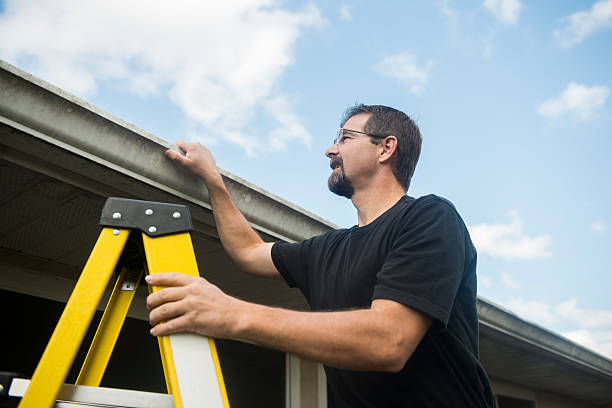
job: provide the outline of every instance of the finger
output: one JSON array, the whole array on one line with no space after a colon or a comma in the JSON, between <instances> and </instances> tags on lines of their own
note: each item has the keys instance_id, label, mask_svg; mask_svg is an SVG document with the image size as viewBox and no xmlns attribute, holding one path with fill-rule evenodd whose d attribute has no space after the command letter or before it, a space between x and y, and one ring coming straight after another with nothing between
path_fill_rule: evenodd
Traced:
<instances>
[{"instance_id":1,"label":"finger","mask_svg":"<svg viewBox=\"0 0 612 408\"><path fill-rule=\"evenodd\" d=\"M176 146L180 148L183 152L187 152L189 149L193 144L194 143L188 142L180 139L175 142Z\"/></svg>"},{"instance_id":2,"label":"finger","mask_svg":"<svg viewBox=\"0 0 612 408\"><path fill-rule=\"evenodd\" d=\"M196 277L188 275L182 273L170 272L165 273L156 273L148 275L144 278L149 285L156 286L164 286L169 287L184 286L192 282Z\"/></svg>"},{"instance_id":3,"label":"finger","mask_svg":"<svg viewBox=\"0 0 612 408\"><path fill-rule=\"evenodd\" d=\"M185 156L180 153L170 149L169 149L164 152L166 156L174 161L178 161L178 162L182 163L188 159Z\"/></svg>"},{"instance_id":4,"label":"finger","mask_svg":"<svg viewBox=\"0 0 612 408\"><path fill-rule=\"evenodd\" d=\"M182 314L182 316L172 319L168 321L159 323L150 329L150 334L154 336L165 336L176 333L181 332L189 331L193 331L191 320L188 316Z\"/></svg>"},{"instance_id":5,"label":"finger","mask_svg":"<svg viewBox=\"0 0 612 408\"><path fill-rule=\"evenodd\" d=\"M186 302L178 301L177 302L165 303L160 306L153 309L149 314L149 322L153 327L163 321L168 321L183 315L190 310Z\"/></svg>"},{"instance_id":6,"label":"finger","mask_svg":"<svg viewBox=\"0 0 612 408\"><path fill-rule=\"evenodd\" d=\"M147 296L146 301L146 305L149 310L151 310L165 303L174 302L178 301L184 298L187 294L183 287L168 287L155 292Z\"/></svg>"}]
</instances>

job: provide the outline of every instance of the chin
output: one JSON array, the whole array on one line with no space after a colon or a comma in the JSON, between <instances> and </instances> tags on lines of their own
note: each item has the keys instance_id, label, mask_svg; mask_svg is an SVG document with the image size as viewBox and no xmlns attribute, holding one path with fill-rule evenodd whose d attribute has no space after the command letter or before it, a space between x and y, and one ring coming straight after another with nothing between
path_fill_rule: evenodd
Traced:
<instances>
[{"instance_id":1,"label":"chin","mask_svg":"<svg viewBox=\"0 0 612 408\"><path fill-rule=\"evenodd\" d=\"M330 176L328 180L328 187L331 192L340 196L345 197L349 199L352 197L354 190L349 180L340 172L334 172Z\"/></svg>"}]
</instances>

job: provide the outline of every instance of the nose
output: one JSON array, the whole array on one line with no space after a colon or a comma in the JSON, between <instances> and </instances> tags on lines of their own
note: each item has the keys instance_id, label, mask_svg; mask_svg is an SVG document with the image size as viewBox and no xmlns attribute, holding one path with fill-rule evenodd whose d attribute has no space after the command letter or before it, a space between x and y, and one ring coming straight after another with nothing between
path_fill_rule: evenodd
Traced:
<instances>
[{"instance_id":1,"label":"nose","mask_svg":"<svg viewBox=\"0 0 612 408\"><path fill-rule=\"evenodd\" d=\"M335 156L339 153L337 144L333 144L325 151L325 155L329 158L331 158Z\"/></svg>"}]
</instances>

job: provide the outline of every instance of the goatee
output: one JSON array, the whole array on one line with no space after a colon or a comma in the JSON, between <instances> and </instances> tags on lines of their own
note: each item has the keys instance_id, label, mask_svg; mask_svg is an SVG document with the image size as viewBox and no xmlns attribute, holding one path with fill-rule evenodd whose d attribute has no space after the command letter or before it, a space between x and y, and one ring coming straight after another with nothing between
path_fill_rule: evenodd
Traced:
<instances>
[{"instance_id":1,"label":"goatee","mask_svg":"<svg viewBox=\"0 0 612 408\"><path fill-rule=\"evenodd\" d=\"M343 162L341 156L335 156L331 158L330 166L334 169L328 180L328 187L330 191L337 195L345 197L349 199L351 198L354 192L354 189L351 182L346 176L344 172ZM341 171L335 171L339 165Z\"/></svg>"}]
</instances>

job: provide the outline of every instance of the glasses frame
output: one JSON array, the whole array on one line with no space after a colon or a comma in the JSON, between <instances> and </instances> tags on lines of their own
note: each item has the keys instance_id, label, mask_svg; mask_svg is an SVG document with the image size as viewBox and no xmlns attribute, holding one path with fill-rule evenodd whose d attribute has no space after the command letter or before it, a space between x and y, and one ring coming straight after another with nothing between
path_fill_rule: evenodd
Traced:
<instances>
[{"instance_id":1,"label":"glasses frame","mask_svg":"<svg viewBox=\"0 0 612 408\"><path fill-rule=\"evenodd\" d=\"M339 129L336 136L333 141L333 145L338 145L340 142L343 136L344 132L348 132L366 135L371 137L378 138L385 138L388 136L383 136L371 134L366 132L349 129L343 128L339 128Z\"/></svg>"}]
</instances>

